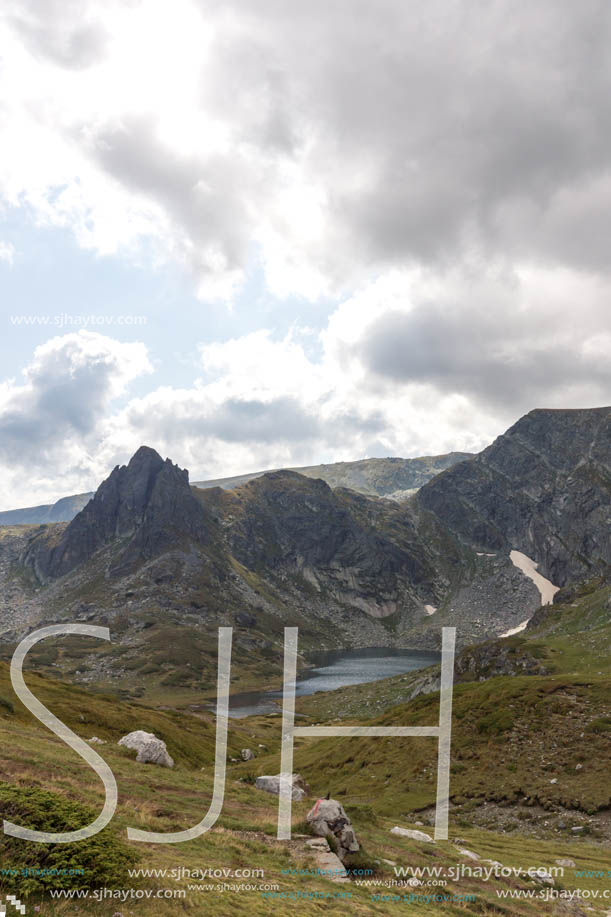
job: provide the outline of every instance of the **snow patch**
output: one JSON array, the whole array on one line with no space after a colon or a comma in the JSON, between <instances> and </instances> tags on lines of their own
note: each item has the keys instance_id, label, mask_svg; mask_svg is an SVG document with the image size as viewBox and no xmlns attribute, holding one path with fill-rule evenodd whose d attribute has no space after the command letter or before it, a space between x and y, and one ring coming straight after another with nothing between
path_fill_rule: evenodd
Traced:
<instances>
[{"instance_id":1,"label":"snow patch","mask_svg":"<svg viewBox=\"0 0 611 917\"><path fill-rule=\"evenodd\" d=\"M554 586L552 583L537 572L538 564L526 555L513 549L510 553L510 558L513 564L526 576L533 582L539 591L542 605L547 605L553 603L553 598L559 587ZM527 618L525 621L501 634L501 638L509 637L524 630L531 618Z\"/></svg>"},{"instance_id":2,"label":"snow patch","mask_svg":"<svg viewBox=\"0 0 611 917\"><path fill-rule=\"evenodd\" d=\"M525 629L530 619L531 618L527 618L527 619L515 627L510 629L504 633L499 636L502 638L509 637L522 631Z\"/></svg>"},{"instance_id":3,"label":"snow patch","mask_svg":"<svg viewBox=\"0 0 611 917\"><path fill-rule=\"evenodd\" d=\"M513 549L510 553L510 558L513 564L532 580L537 587L540 593L542 605L552 604L555 593L560 589L541 575L537 571L538 564L526 555Z\"/></svg>"}]
</instances>

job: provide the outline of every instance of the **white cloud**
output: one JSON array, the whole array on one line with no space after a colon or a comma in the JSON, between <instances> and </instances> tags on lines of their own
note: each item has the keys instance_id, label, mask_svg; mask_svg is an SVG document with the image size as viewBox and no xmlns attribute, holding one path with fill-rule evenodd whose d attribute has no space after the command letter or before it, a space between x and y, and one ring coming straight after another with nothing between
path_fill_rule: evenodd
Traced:
<instances>
[{"instance_id":1,"label":"white cloud","mask_svg":"<svg viewBox=\"0 0 611 917\"><path fill-rule=\"evenodd\" d=\"M611 402L611 373L607 362L611 335L607 310L611 284L599 276L567 270L561 272L531 267L520 272L496 265L485 271L454 270L442 275L426 269L391 272L357 291L335 309L315 348L298 327L282 338L265 329L198 347L202 371L190 386L155 386L154 375L148 393L131 399L125 391L133 379L152 370L144 345L124 343L87 331L56 337L37 349L20 385L9 381L0 388L0 459L4 481L19 482L19 497L3 494L4 505L24 504L36 494L55 495L90 487L145 442L191 470L193 479L223 476L262 468L356 459L373 455L412 455L479 450L523 414L534 407L582 407ZM13 467L16 461L23 466L19 477Z\"/></svg>"},{"instance_id":2,"label":"white cloud","mask_svg":"<svg viewBox=\"0 0 611 917\"><path fill-rule=\"evenodd\" d=\"M32 360L23 372L23 381L7 380L0 387L0 466L3 470L0 497L5 506L23 505L23 497L47 501L50 497L84 489L107 474L109 445L113 438L111 413L113 400L123 393L131 380L151 370L144 345L137 343L122 343L93 332L81 331L53 338L35 349Z\"/></svg>"},{"instance_id":3,"label":"white cloud","mask_svg":"<svg viewBox=\"0 0 611 917\"><path fill-rule=\"evenodd\" d=\"M283 3L261 0L254 4L200 0L136 3L27 0L5 4L0 32L3 47L2 150L0 191L11 203L30 205L37 219L72 228L81 244L101 252L132 251L144 240L155 244L158 257L171 257L191 268L201 297L232 296L255 249L260 251L269 288L279 295L299 294L311 299L366 283L376 274L417 264L444 266L476 252L485 260L497 255L608 272L605 240L609 230L608 107L610 10L591 0L570 7L559 22L556 3L496 3L483 8L437 0L415 7L397 0L377 5L358 0Z\"/></svg>"},{"instance_id":4,"label":"white cloud","mask_svg":"<svg viewBox=\"0 0 611 917\"><path fill-rule=\"evenodd\" d=\"M14 246L10 243L4 242L0 240L0 261L3 261L10 265L14 263L15 254L16 254Z\"/></svg>"},{"instance_id":5,"label":"white cloud","mask_svg":"<svg viewBox=\"0 0 611 917\"><path fill-rule=\"evenodd\" d=\"M590 0L559 10L553 1L488 4L352 0L258 0L253 4L199 0L95 3L91 0L10 0L0 14L3 77L0 98L0 201L25 209L38 223L69 228L87 250L174 260L190 270L201 299L232 298L254 258L264 271L263 301L272 294L305 311L313 300L321 300L306 322L323 328L316 339L297 324L288 335L271 326L200 346L201 377L181 388L157 386L130 401L126 386L150 368L144 345L125 345L101 335L65 335L37 349L21 383L5 382L0 389L0 463L20 497L3 496L6 504L87 487L145 441L202 476L228 474L263 467L366 456L478 449L532 406L581 406L609 402L610 277L606 243L610 231L609 108L611 8ZM10 263L14 251L4 242L0 258Z\"/></svg>"}]
</instances>

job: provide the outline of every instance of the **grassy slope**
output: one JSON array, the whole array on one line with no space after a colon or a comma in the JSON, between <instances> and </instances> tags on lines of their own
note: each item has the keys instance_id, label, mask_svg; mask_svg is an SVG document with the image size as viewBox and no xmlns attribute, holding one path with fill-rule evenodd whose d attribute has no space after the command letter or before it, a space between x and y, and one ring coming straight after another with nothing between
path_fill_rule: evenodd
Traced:
<instances>
[{"instance_id":1,"label":"grassy slope","mask_svg":"<svg viewBox=\"0 0 611 917\"><path fill-rule=\"evenodd\" d=\"M109 743L99 749L114 771L120 790L118 810L110 830L123 835L127 825L162 831L177 830L197 822L208 808L212 786L212 768L199 762L211 760L210 736L198 721L139 710L147 725L164 734L178 763L174 771L138 765L128 753L113 744L119 734L133 725L134 707L109 699L85 699L81 691L30 677L31 688L84 736L94 733L107 736ZM147 868L263 868L266 881L289 893L325 892L339 888L323 878L307 876L282 876L282 869L308 866L306 855L294 843L276 843L276 800L238 779L252 773L252 763L230 767L223 811L216 827L198 840L178 845L134 845L141 857L140 865ZM99 808L102 796L97 780L72 752L38 725L16 703L14 714L4 707L0 719L0 769L4 780L22 786L39 785ZM212 915L290 913L313 915L321 913L388 914L389 904L372 901L369 890L350 885L351 903L304 899L273 904L255 892L189 892L183 901L156 901L152 904L130 903L129 913L155 915L208 913ZM392 869L380 861L383 857L399 864L453 866L466 861L451 841L457 830L452 824L450 841L428 846L391 835L388 830L397 822L413 826L409 816L396 810L392 818L377 814L370 805L348 805L366 852L375 852L377 877L392 880ZM493 832L460 827L460 841L481 854L511 866L550 865L557 857L571 855L584 870L608 868L604 851L585 841L558 840L551 842L504 837ZM391 913L458 914L504 913L508 915L553 913L547 904L504 903L499 909L494 888L539 888L530 880L503 879L493 886L468 877L448 883L446 893L473 894L476 900L467 904L393 904ZM251 744L264 736L271 747L278 745L278 719L257 718L246 725ZM133 879L135 888L186 888L190 879ZM127 912L110 902L88 908L79 903L80 913L111 914ZM53 905L47 896L42 906L44 914L74 914L74 904ZM294 804L294 824L298 831L310 802ZM577 880L582 887L603 887L598 880ZM561 884L569 888L577 884L569 873ZM85 727L77 728L83 709L89 719ZM272 762L273 756L256 761L257 769ZM2 671L2 695L7 697L6 672ZM233 745L245 742L244 732L234 737ZM231 884L253 881L230 879Z\"/></svg>"},{"instance_id":2,"label":"grassy slope","mask_svg":"<svg viewBox=\"0 0 611 917\"><path fill-rule=\"evenodd\" d=\"M464 846L508 866L552 865L557 857L570 856L581 869L610 869L611 857L594 828L590 836L577 839L570 835L571 823L589 824L589 813L610 807L608 772L611 737L607 727L611 684L605 650L608 645L608 591L600 590L575 599L541 622L537 630L515 641L541 647L551 673L544 676L500 677L456 686L453 727L450 841L427 846L389 834L392 825L414 826L414 818L434 801L436 757L435 741L428 739L305 739L297 743L295 761L318 796L330 790L344 802L362 842L365 861L372 861L379 879L394 878L383 858L404 865L468 863L452 842L458 834ZM129 704L31 675L27 681L44 702L85 739L95 734L109 742L99 749L116 774L120 793L118 810L110 830L123 833L127 825L164 832L196 824L208 807L212 789L214 733L211 720ZM337 887L321 877L282 877L281 869L307 862L301 845L275 842L277 801L250 785L255 774L278 772L279 717L262 717L231 724L229 755L247 745L259 751L257 761L230 765L223 810L216 827L198 840L175 846L135 844L145 868L252 867L265 869L265 880L288 892L335 891ZM3 780L20 786L39 785L100 808L101 788L87 766L42 727L14 700L4 665L0 671L0 770ZM552 904L498 901L494 888L535 888L531 881L511 879L487 883L465 878L450 882L445 892L476 895L474 903L392 904L372 901L368 890L351 885L350 913L497 914L554 914ZM129 903L133 914L209 913L215 915L240 914L349 912L346 903L304 899L273 904L255 892L192 892L181 902ZM409 675L376 684L339 691L357 721L373 714L377 723L434 723L439 698L433 694L393 706ZM468 813L494 803L501 807L521 803L552 812L569 805L574 814L563 831L549 831L547 837L524 836L523 826L490 823L485 831ZM140 765L114 743L133 728L146 728L165 739L178 765L173 771ZM299 702L314 722L329 718L329 694ZM575 878L570 869L556 887L604 888L604 880ZM185 888L189 880L133 879L134 887ZM294 825L298 830L310 802L294 805ZM45 913L73 913L74 904L53 907L46 898ZM117 905L96 905L91 913L116 914Z\"/></svg>"}]
</instances>

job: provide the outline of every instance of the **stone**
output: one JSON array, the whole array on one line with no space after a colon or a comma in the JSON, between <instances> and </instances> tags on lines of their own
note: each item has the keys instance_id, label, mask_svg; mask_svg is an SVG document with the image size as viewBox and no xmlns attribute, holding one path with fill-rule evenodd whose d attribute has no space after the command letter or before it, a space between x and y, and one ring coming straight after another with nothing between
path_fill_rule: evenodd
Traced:
<instances>
[{"instance_id":1,"label":"stone","mask_svg":"<svg viewBox=\"0 0 611 917\"><path fill-rule=\"evenodd\" d=\"M244 627L251 628L256 626L257 620L256 616L244 611L240 611L236 616L236 622L240 625Z\"/></svg>"},{"instance_id":2,"label":"stone","mask_svg":"<svg viewBox=\"0 0 611 917\"><path fill-rule=\"evenodd\" d=\"M280 795L280 781L282 774L270 776L270 775L257 777L255 784L256 788L274 795ZM291 797L293 801L301 801L309 792L309 787L300 774L291 774L291 784L292 788Z\"/></svg>"},{"instance_id":3,"label":"stone","mask_svg":"<svg viewBox=\"0 0 611 917\"><path fill-rule=\"evenodd\" d=\"M535 872L533 877L543 884L551 886L555 886L555 881L553 877L543 869L539 869Z\"/></svg>"},{"instance_id":4,"label":"stone","mask_svg":"<svg viewBox=\"0 0 611 917\"><path fill-rule=\"evenodd\" d=\"M470 859L475 860L479 860L480 858L478 854L465 848L460 848L458 851L459 854Z\"/></svg>"},{"instance_id":5,"label":"stone","mask_svg":"<svg viewBox=\"0 0 611 917\"><path fill-rule=\"evenodd\" d=\"M409 838L416 841L434 843L433 839L426 833L416 830L402 828L398 826L396 826L391 829L390 833Z\"/></svg>"},{"instance_id":6,"label":"stone","mask_svg":"<svg viewBox=\"0 0 611 917\"><path fill-rule=\"evenodd\" d=\"M142 730L137 730L121 738L117 744L124 747L137 750L138 754L135 760L141 763L149 763L171 768L174 766L174 762L167 750L166 743L151 733L148 733Z\"/></svg>"},{"instance_id":7,"label":"stone","mask_svg":"<svg viewBox=\"0 0 611 917\"><path fill-rule=\"evenodd\" d=\"M307 848L314 853L319 877L331 880L334 882L349 882L349 877L347 871L344 865L337 855L333 852L325 838L308 838L305 843Z\"/></svg>"},{"instance_id":8,"label":"stone","mask_svg":"<svg viewBox=\"0 0 611 917\"><path fill-rule=\"evenodd\" d=\"M254 760L256 756L253 751L249 748L243 748L241 751L241 757L243 761L249 761Z\"/></svg>"},{"instance_id":9,"label":"stone","mask_svg":"<svg viewBox=\"0 0 611 917\"><path fill-rule=\"evenodd\" d=\"M306 819L314 833L320 837L333 836L337 843L336 854L342 862L346 862L349 854L357 852L360 848L353 826L342 805L337 800L329 799L318 799L313 807L307 814Z\"/></svg>"},{"instance_id":10,"label":"stone","mask_svg":"<svg viewBox=\"0 0 611 917\"><path fill-rule=\"evenodd\" d=\"M576 862L569 858L560 858L555 860L556 865L567 868L576 868Z\"/></svg>"},{"instance_id":11,"label":"stone","mask_svg":"<svg viewBox=\"0 0 611 917\"><path fill-rule=\"evenodd\" d=\"M574 834L578 834L584 831L584 826L575 826L571 828L571 832Z\"/></svg>"},{"instance_id":12,"label":"stone","mask_svg":"<svg viewBox=\"0 0 611 917\"><path fill-rule=\"evenodd\" d=\"M93 736L88 740L89 744L106 744L105 741L96 736Z\"/></svg>"}]
</instances>

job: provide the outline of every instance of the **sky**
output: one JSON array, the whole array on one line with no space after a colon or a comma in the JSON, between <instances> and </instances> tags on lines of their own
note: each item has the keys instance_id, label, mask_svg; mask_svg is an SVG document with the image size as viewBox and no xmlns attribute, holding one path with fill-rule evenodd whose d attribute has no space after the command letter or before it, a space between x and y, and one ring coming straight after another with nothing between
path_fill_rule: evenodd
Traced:
<instances>
[{"instance_id":1,"label":"sky","mask_svg":"<svg viewBox=\"0 0 611 917\"><path fill-rule=\"evenodd\" d=\"M611 57L611 6L605 0L576 3L461 0L173 0L4 0L0 19L0 509L43 503L92 488L145 442L190 471L192 481L275 467L391 455L409 456L479 450L533 407L590 407L611 404Z\"/></svg>"}]
</instances>

